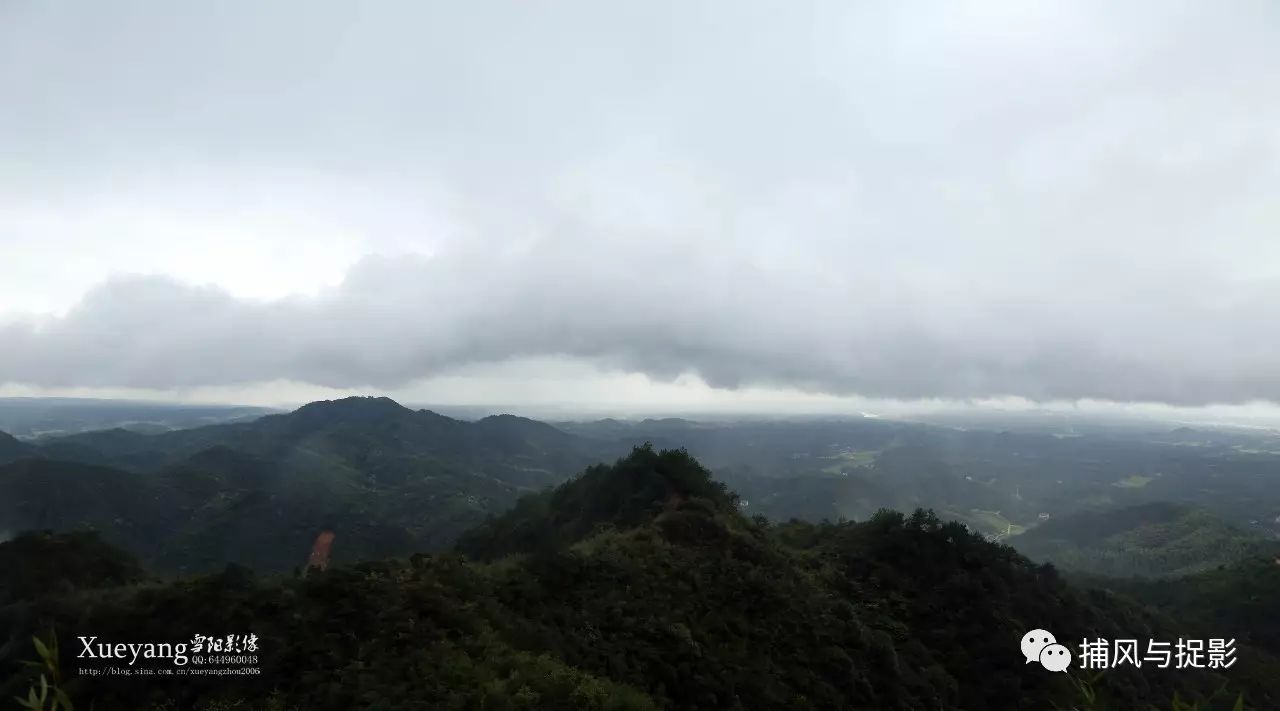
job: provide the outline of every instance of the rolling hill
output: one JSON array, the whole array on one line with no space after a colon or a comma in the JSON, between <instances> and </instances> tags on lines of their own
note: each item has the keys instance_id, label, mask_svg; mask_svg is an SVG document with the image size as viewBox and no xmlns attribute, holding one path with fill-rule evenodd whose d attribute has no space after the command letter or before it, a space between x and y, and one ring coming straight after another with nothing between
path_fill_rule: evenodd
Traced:
<instances>
[{"instance_id":1,"label":"rolling hill","mask_svg":"<svg viewBox=\"0 0 1280 711\"><path fill-rule=\"evenodd\" d=\"M17 460L0 467L0 530L48 529L61 531L89 528L142 557L150 565L170 572L212 571L231 561L263 570L287 570L304 562L313 539L324 529L336 531L335 560L350 561L449 547L460 532L507 508L523 493L556 484L592 460L591 450L574 437L541 422L499 415L471 423L404 407L386 398L350 398L309 404L293 412L245 422L150 434L118 429L48 439L35 448L17 441Z\"/></svg>"},{"instance_id":2,"label":"rolling hill","mask_svg":"<svg viewBox=\"0 0 1280 711\"><path fill-rule=\"evenodd\" d=\"M1210 512L1189 506L1164 502L1154 502L1099 512L1082 512L1050 520L1009 541L1031 559L1051 562L1062 568L1096 575L1162 577L1192 574L1270 551L1280 552L1280 544L1250 531L1229 525Z\"/></svg>"},{"instance_id":3,"label":"rolling hill","mask_svg":"<svg viewBox=\"0 0 1280 711\"><path fill-rule=\"evenodd\" d=\"M1180 619L1188 621L1216 637L1235 638L1280 655L1280 568L1280 552L1253 556L1181 579L1174 584L1139 581L1111 581L1113 586L1161 608Z\"/></svg>"},{"instance_id":4,"label":"rolling hill","mask_svg":"<svg viewBox=\"0 0 1280 711\"><path fill-rule=\"evenodd\" d=\"M252 632L260 638L259 674L221 677L149 677L121 683L108 678L75 676L64 685L79 705L152 711L164 708L327 709L700 709L1023 709L1073 706L1081 696L1070 677L1025 664L1016 647L1027 629L1050 627L1063 638L1178 637L1172 620L1103 591L1076 589L1052 570L921 510L909 516L885 511L864 523L772 525L742 516L734 496L686 453L642 448L611 466L599 466L491 521L458 544L481 559L447 553L337 567L298 578L260 578L242 569L177 582L49 590L0 608L0 663L22 657L21 644L43 619L65 634L93 633L103 639L186 640L196 631ZM1250 709L1275 708L1280 699L1274 659L1255 654L1250 673L1117 668L1095 681L1099 709L1167 708L1174 693L1200 699L1227 682ZM30 680L20 672L0 687L0 694L22 694ZM0 560L8 548L30 549L27 540L0 545ZM64 668L75 668L73 650L64 651Z\"/></svg>"},{"instance_id":5,"label":"rolling hill","mask_svg":"<svg viewBox=\"0 0 1280 711\"><path fill-rule=\"evenodd\" d=\"M592 462L611 459L648 440L666 448L686 447L738 494L745 513L777 520L867 519L881 508L930 508L990 535L1031 527L1028 534L1011 539L1032 555L1072 569L1102 573L1180 574L1229 561L1255 549L1249 535L1221 524L1205 511L1241 524L1256 519L1248 532L1268 535L1280 506L1272 481L1275 457L1212 443L1205 446L1096 434L1071 439L1043 433L969 431L865 418L701 423L680 419L549 424L505 414L469 422L402 406L386 398L345 398L245 421L155 433L115 429L23 442L0 435L0 532L47 527L89 527L143 557L152 567L172 572L210 571L232 561L267 570L287 570L301 563L315 536L327 527L337 529L336 559L346 562L451 546L460 533L509 508L523 494L554 486ZM1125 534L1132 521L1117 513L1115 539L1076 541L1067 529L1078 513L1081 532L1111 530L1095 509L1158 513L1162 496L1173 502L1202 497L1206 510ZM1041 511L1053 511L1053 520L1035 529ZM47 461L38 467L15 461L31 458ZM110 481L113 491L92 493Z\"/></svg>"}]
</instances>

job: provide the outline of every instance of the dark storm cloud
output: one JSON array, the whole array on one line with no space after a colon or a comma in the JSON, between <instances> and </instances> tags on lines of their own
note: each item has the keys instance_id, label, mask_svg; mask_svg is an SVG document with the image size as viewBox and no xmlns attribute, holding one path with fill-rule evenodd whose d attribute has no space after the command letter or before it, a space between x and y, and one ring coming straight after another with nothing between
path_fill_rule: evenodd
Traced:
<instances>
[{"instance_id":1,"label":"dark storm cloud","mask_svg":"<svg viewBox=\"0 0 1280 711\"><path fill-rule=\"evenodd\" d=\"M1280 213L1280 18L1273 3L982 2L765 3L403 3L31 4L0 8L0 85L11 109L0 113L0 248L0 384L162 389L289 381L336 387L391 388L477 363L556 355L669 378L693 371L716 387L775 386L893 398L1025 397L1203 404L1280 398ZM319 288L360 255L339 287Z\"/></svg>"}]
</instances>

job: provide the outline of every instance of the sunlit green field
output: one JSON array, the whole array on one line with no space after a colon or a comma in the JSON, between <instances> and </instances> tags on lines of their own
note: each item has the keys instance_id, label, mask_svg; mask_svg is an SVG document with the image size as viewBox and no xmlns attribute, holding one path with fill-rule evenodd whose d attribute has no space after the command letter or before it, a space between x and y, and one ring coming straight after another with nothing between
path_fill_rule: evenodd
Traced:
<instances>
[{"instance_id":1,"label":"sunlit green field","mask_svg":"<svg viewBox=\"0 0 1280 711\"><path fill-rule=\"evenodd\" d=\"M971 522L986 532L1013 535L1019 535L1025 531L1026 527L1012 522L1003 516L1000 512L977 509L970 509L969 516Z\"/></svg>"}]
</instances>

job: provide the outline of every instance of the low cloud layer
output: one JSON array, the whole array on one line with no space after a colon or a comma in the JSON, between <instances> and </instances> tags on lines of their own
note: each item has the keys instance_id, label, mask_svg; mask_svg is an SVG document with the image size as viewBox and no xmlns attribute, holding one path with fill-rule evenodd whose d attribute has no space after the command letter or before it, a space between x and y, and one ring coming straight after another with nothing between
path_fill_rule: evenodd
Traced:
<instances>
[{"instance_id":1,"label":"low cloud layer","mask_svg":"<svg viewBox=\"0 0 1280 711\"><path fill-rule=\"evenodd\" d=\"M0 8L0 88L17 109L0 113L0 281L0 385L163 390L279 382L386 390L481 363L560 358L667 379L694 373L716 388L769 387L883 398L1089 399L1178 405L1280 401L1280 128L1280 12L1269 2L1013 3L969 2L818 3L803 10L765 3L650 3L624 11L594 3L393 4L355 10L346 3L220 3L217 11L165 11L152 3Z\"/></svg>"},{"instance_id":2,"label":"low cloud layer","mask_svg":"<svg viewBox=\"0 0 1280 711\"><path fill-rule=\"evenodd\" d=\"M668 379L692 371L715 387L784 386L834 393L893 398L1021 396L1032 399L1093 399L1198 404L1280 398L1280 331L1274 329L1280 292L1276 284L1198 283L1130 273L1114 283L1073 284L1061 279L1036 292L930 279L924 287L856 262L832 274L764 267L729 253L655 249L651 243L617 244L597 255L577 241L544 244L517 255L447 254L428 259L369 259L353 269L342 286L314 297L265 302L243 301L215 288L196 288L160 278L119 279L94 290L64 318L3 327L0 371L10 381L48 386L183 388L289 379L331 387L388 389L474 363L539 356L567 356Z\"/></svg>"}]
</instances>

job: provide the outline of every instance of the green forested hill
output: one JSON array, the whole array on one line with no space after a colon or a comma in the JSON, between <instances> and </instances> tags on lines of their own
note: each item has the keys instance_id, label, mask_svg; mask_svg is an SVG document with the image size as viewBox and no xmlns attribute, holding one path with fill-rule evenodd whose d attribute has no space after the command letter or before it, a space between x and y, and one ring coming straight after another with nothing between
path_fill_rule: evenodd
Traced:
<instances>
[{"instance_id":1,"label":"green forested hill","mask_svg":"<svg viewBox=\"0 0 1280 711\"><path fill-rule=\"evenodd\" d=\"M79 529L95 529L109 531L108 540L131 551L150 550L157 540L169 532L181 513L171 498L163 502L152 481L142 475L108 467L42 459L25 459L0 466L0 529L15 531L40 530L69 531Z\"/></svg>"},{"instance_id":2,"label":"green forested hill","mask_svg":"<svg viewBox=\"0 0 1280 711\"><path fill-rule=\"evenodd\" d=\"M42 441L42 450L52 458L78 459L93 458L95 463L146 470L172 465L210 447L223 446L256 456L301 464L308 460L338 459L347 464L377 463L415 457L443 457L475 462L490 462L506 458L544 464L542 457L565 457L572 437L544 423L508 416L492 417L476 422L457 420L424 410L412 410L384 397L352 397L339 400L313 402L287 414L269 415L250 422L216 425L149 435L120 429L84 433Z\"/></svg>"},{"instance_id":3,"label":"green forested hill","mask_svg":"<svg viewBox=\"0 0 1280 711\"><path fill-rule=\"evenodd\" d=\"M1280 552L1280 544L1248 531L1227 524L1210 512L1188 506L1163 502L1155 502L1099 512L1083 512L1048 521L1010 540L1018 549L1033 559L1051 562L1063 568L1096 575L1154 577L1184 575L1205 570L1270 551Z\"/></svg>"},{"instance_id":4,"label":"green forested hill","mask_svg":"<svg viewBox=\"0 0 1280 711\"><path fill-rule=\"evenodd\" d=\"M1243 560L1181 579L1174 584L1140 581L1107 581L1110 585L1160 607L1218 637L1238 639L1280 655L1280 552L1253 556Z\"/></svg>"},{"instance_id":5,"label":"green forested hill","mask_svg":"<svg viewBox=\"0 0 1280 711\"><path fill-rule=\"evenodd\" d=\"M298 578L262 578L238 568L211 577L92 590L50 590L0 608L1 665L22 656L27 635L51 623L65 639L88 633L106 639L181 641L197 633L252 632L260 637L261 675L211 678L71 679L66 688L81 705L102 709L280 708L511 709L1014 709L1067 708L1081 700L1069 677L1024 663L1017 644L1026 630L1045 626L1067 641L1096 636L1177 638L1179 631L1170 619L1105 592L1078 590L1053 571L920 510L910 516L884 511L865 523L772 525L742 516L734 498L686 454L641 448L611 467L593 467L574 480L497 518L458 543L484 560L447 553L339 567ZM1176 689L1186 696L1206 696L1225 682L1247 695L1249 709L1280 706L1274 664L1224 676L1190 670L1114 669L1097 682L1104 709L1168 708ZM27 682L21 671L0 692L22 692ZM64 644L63 667L75 668L74 646Z\"/></svg>"},{"instance_id":6,"label":"green forested hill","mask_svg":"<svg viewBox=\"0 0 1280 711\"><path fill-rule=\"evenodd\" d=\"M20 444L25 459L0 466L0 530L93 528L158 569L173 572L209 571L233 561L261 570L287 570L304 562L314 537L325 528L336 531L335 561L353 561L449 547L461 532L510 507L520 495L559 482L596 458L573 437L543 423L505 415L468 423L425 411L413 411L385 398L352 398L310 404L288 414L267 416L255 421L147 435L125 430L94 432L43 441L39 449Z\"/></svg>"},{"instance_id":7,"label":"green forested hill","mask_svg":"<svg viewBox=\"0 0 1280 711\"><path fill-rule=\"evenodd\" d=\"M132 556L103 542L95 533L54 534L39 532L28 532L0 545L0 570L7 573L0 577L0 606L36 599L52 594L59 595L80 591L122 586L142 581L145 576L143 569Z\"/></svg>"},{"instance_id":8,"label":"green forested hill","mask_svg":"<svg viewBox=\"0 0 1280 711\"><path fill-rule=\"evenodd\" d=\"M728 520L735 521L737 497L683 452L672 450L655 453L650 445L611 466L597 465L589 468L578 477L554 489L522 498L513 510L488 521L482 526L464 535L458 543L458 550L475 559L489 560L506 555L551 550L576 542L601 529L629 528L650 520L663 511L679 510L688 498L695 497L712 513L732 513Z\"/></svg>"},{"instance_id":9,"label":"green forested hill","mask_svg":"<svg viewBox=\"0 0 1280 711\"><path fill-rule=\"evenodd\" d=\"M611 460L647 440L668 447L686 447L741 497L742 512L778 520L867 519L879 509L929 508L992 536L1037 525L1041 512L1054 517L1046 531L1080 511L1117 510L1154 501L1195 502L1223 520L1262 536L1280 534L1280 497L1273 482L1277 457L1269 440L1198 434L1196 442L1131 432L1060 437L1053 434L971 431L868 418L696 422L676 419L551 425L505 414L470 422L403 407L387 398L345 398L255 420L152 434L121 429L36 439L34 445L0 437L0 462L33 457L63 463L45 470L104 471L104 478L129 484L77 518L144 558L150 567L172 572L209 571L231 561L262 569L287 570L300 563L321 528L336 529L335 559L346 562L450 547L460 533L511 507L521 495L554 486L593 462ZM1054 558L1073 568L1146 573L1185 572L1226 560L1219 553L1248 550L1236 532L1202 527L1187 537L1165 528L1175 545L1122 540L1103 557L1089 552L1106 546L1049 543ZM87 501L98 482L61 475L59 490L25 478L16 484L4 469L0 481L21 487L22 517L0 520L0 532L64 525L70 517L56 513L60 496ZM157 503L163 536L144 535L141 547L135 532L157 530L157 520L132 515L145 502ZM1197 546L1201 529L1213 534L1211 546ZM1137 547L1157 553L1133 561ZM0 488L0 505L10 490Z\"/></svg>"}]
</instances>

